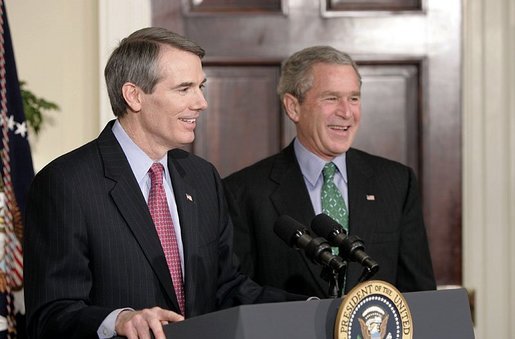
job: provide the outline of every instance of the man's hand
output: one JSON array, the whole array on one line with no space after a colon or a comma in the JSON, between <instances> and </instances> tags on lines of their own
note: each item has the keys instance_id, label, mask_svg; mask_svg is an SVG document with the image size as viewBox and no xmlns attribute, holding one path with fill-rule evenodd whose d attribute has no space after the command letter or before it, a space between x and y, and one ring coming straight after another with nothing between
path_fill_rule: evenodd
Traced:
<instances>
[{"instance_id":1,"label":"man's hand","mask_svg":"<svg viewBox=\"0 0 515 339\"><path fill-rule=\"evenodd\" d=\"M150 339L150 329L153 333L155 339L166 339L162 326L171 322L176 322L184 320L183 316L174 312L157 307L152 307L154 308L136 311L126 310L121 312L118 316L116 320L115 328L117 335L125 336L129 339Z\"/></svg>"}]
</instances>

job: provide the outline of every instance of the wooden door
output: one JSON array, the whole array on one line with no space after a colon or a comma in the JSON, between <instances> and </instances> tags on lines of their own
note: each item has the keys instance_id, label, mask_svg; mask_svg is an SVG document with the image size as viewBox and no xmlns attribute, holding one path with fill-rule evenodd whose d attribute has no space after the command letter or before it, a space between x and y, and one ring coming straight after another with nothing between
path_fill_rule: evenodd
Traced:
<instances>
[{"instance_id":1,"label":"wooden door","mask_svg":"<svg viewBox=\"0 0 515 339\"><path fill-rule=\"evenodd\" d=\"M434 266L438 284L461 284L461 208L462 204L461 189L460 48L460 1L438 0L208 0L152 0L153 24L169 28L185 35L202 45L207 51L204 66L208 79L206 94L210 106L200 120L193 152L213 162L224 176L278 151L291 141L295 129L283 112L275 90L282 60L298 50L313 45L330 45L347 52L358 62L363 79L363 118L354 147L399 161L413 168L419 179Z\"/></svg>"}]
</instances>

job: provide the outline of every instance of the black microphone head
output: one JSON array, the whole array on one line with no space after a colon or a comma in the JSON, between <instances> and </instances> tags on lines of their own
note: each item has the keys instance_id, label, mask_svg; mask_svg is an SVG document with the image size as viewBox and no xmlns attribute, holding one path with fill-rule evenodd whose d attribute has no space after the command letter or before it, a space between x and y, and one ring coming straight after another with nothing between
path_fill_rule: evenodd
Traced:
<instances>
[{"instance_id":1,"label":"black microphone head","mask_svg":"<svg viewBox=\"0 0 515 339\"><path fill-rule=\"evenodd\" d=\"M274 232L284 241L290 246L294 246L297 238L304 234L308 232L304 226L300 223L291 217L287 215L281 215L276 221L274 225Z\"/></svg>"},{"instance_id":2,"label":"black microphone head","mask_svg":"<svg viewBox=\"0 0 515 339\"><path fill-rule=\"evenodd\" d=\"M336 234L341 233L346 234L346 233L342 226L332 218L325 214L323 213L316 215L311 222L311 227L314 232L319 235L327 239L332 238Z\"/></svg>"}]
</instances>

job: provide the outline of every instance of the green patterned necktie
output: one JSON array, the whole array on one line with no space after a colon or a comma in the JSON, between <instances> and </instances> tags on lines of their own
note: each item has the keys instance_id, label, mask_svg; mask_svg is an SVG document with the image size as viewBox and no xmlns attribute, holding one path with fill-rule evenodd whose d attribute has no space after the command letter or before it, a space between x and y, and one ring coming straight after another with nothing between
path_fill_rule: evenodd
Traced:
<instances>
[{"instance_id":1,"label":"green patterned necktie","mask_svg":"<svg viewBox=\"0 0 515 339\"><path fill-rule=\"evenodd\" d=\"M346 205L341 193L333 181L334 175L337 169L335 163L331 162L325 165L323 171L323 176L324 180L321 193L322 212L328 215L340 224L347 233L348 231L348 213Z\"/></svg>"},{"instance_id":2,"label":"green patterned necktie","mask_svg":"<svg viewBox=\"0 0 515 339\"><path fill-rule=\"evenodd\" d=\"M325 165L322 172L324 180L321 192L321 196L322 212L329 216L339 223L346 232L348 232L348 213L346 205L341 193L334 182L334 176L337 169L335 163L331 162ZM343 280L340 287L342 294L345 289L346 281L346 276L343 276ZM339 255L339 247L332 247L332 255Z\"/></svg>"}]
</instances>

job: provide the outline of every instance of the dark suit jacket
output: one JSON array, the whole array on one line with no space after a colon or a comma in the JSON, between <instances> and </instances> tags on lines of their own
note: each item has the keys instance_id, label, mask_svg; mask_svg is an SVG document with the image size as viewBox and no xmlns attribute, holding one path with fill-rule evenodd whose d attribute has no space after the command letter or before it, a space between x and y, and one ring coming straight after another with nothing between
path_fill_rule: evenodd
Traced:
<instances>
[{"instance_id":1,"label":"dark suit jacket","mask_svg":"<svg viewBox=\"0 0 515 339\"><path fill-rule=\"evenodd\" d=\"M292 292L327 297L328 293L328 283L320 277L322 268L312 263L301 251L289 248L273 231L275 220L282 215L289 215L308 228L315 215L293 147L293 143L279 153L231 175L223 180L230 211L235 230L235 252L240 258L243 272L248 274L258 283L279 287ZM401 164L351 148L346 155L348 182L349 218L349 233L364 239L366 252L379 263L380 270L373 278L393 283L401 292L435 289L435 282L415 175L409 168ZM351 263L348 270L346 292L358 283L362 270L358 263ZM373 195L376 200L367 200L367 195Z\"/></svg>"},{"instance_id":2,"label":"dark suit jacket","mask_svg":"<svg viewBox=\"0 0 515 339\"><path fill-rule=\"evenodd\" d=\"M175 311L179 310L167 264L145 200L122 150L111 131L112 121L97 139L55 160L37 174L31 188L26 215L25 252L25 296L27 312L28 332L33 338L95 338L97 329L106 316L115 309L125 307L139 309L157 306ZM228 215L220 179L216 170L211 164L184 151L169 151L168 159L181 226L184 246L186 317L191 317L231 306L248 303L286 300L293 297L275 289L264 289L239 273L233 265L232 251L233 231Z\"/></svg>"}]
</instances>

